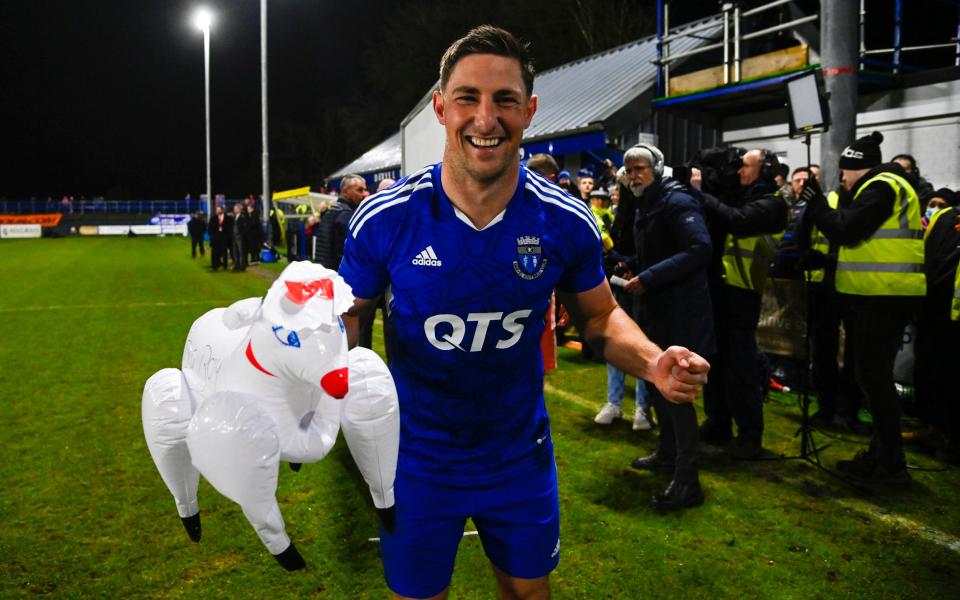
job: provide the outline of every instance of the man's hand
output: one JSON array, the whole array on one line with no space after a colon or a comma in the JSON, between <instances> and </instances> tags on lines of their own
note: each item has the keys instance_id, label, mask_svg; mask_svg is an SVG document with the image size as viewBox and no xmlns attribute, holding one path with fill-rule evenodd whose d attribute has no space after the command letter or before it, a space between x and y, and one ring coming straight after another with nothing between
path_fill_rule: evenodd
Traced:
<instances>
[{"instance_id":1,"label":"man's hand","mask_svg":"<svg viewBox=\"0 0 960 600\"><path fill-rule=\"evenodd\" d=\"M695 167L690 167L690 185L698 190L702 189L702 182L703 184L702 174L701 170Z\"/></svg>"},{"instance_id":2,"label":"man's hand","mask_svg":"<svg viewBox=\"0 0 960 600\"><path fill-rule=\"evenodd\" d=\"M639 276L633 276L628 280L623 289L629 293L638 296L642 295L644 290L643 286L639 279Z\"/></svg>"},{"instance_id":3,"label":"man's hand","mask_svg":"<svg viewBox=\"0 0 960 600\"><path fill-rule=\"evenodd\" d=\"M815 177L809 177L805 180L803 189L799 196L799 200L806 202L808 206L818 206L825 204L826 199Z\"/></svg>"},{"instance_id":4,"label":"man's hand","mask_svg":"<svg viewBox=\"0 0 960 600\"><path fill-rule=\"evenodd\" d=\"M683 347L677 346L671 346L661 353L657 359L653 372L653 383L667 400L676 403L688 403L693 402L698 392L707 381L707 376L710 366L708 362L700 356Z\"/></svg>"}]
</instances>

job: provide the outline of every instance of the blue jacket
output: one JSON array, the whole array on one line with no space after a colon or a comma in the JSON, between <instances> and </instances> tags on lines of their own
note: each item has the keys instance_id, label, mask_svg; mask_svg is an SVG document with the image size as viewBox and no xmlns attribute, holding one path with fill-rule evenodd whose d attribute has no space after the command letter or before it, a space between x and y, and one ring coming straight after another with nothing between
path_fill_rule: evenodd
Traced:
<instances>
[{"instance_id":1,"label":"blue jacket","mask_svg":"<svg viewBox=\"0 0 960 600\"><path fill-rule=\"evenodd\" d=\"M637 319L641 327L652 340L662 347L673 345L684 346L704 356L710 356L716 352L712 307L707 282L707 274L712 248L700 201L693 196L698 193L669 178L662 178L644 191L634 223L634 231L637 253L634 268L644 289L638 304Z\"/></svg>"}]
</instances>

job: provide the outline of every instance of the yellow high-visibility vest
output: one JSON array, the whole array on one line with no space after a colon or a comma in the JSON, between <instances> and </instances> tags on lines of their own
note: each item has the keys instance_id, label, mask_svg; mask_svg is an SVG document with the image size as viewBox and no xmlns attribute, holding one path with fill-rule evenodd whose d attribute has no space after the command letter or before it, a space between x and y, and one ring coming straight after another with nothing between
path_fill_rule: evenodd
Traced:
<instances>
[{"instance_id":1,"label":"yellow high-visibility vest","mask_svg":"<svg viewBox=\"0 0 960 600\"><path fill-rule=\"evenodd\" d=\"M930 220L924 232L923 238L926 240L934 226L942 214L948 211L954 207L947 206L937 211Z\"/></svg>"},{"instance_id":2,"label":"yellow high-visibility vest","mask_svg":"<svg viewBox=\"0 0 960 600\"><path fill-rule=\"evenodd\" d=\"M960 262L958 265L955 277L953 298L951 305L951 319L954 321L960 321Z\"/></svg>"},{"instance_id":3,"label":"yellow high-visibility vest","mask_svg":"<svg viewBox=\"0 0 960 600\"><path fill-rule=\"evenodd\" d=\"M722 261L724 268L724 278L726 283L740 288L761 293L778 247L785 231L781 231L777 233L744 237L728 234L725 241Z\"/></svg>"},{"instance_id":4,"label":"yellow high-visibility vest","mask_svg":"<svg viewBox=\"0 0 960 600\"><path fill-rule=\"evenodd\" d=\"M926 283L924 271L924 245L918 194L905 179L892 173L880 173L861 186L853 199L854 203L865 188L879 181L891 186L896 195L893 211L884 223L866 240L853 246L842 246L839 252L836 279L836 288L840 293L870 296L924 296L926 292Z\"/></svg>"},{"instance_id":5,"label":"yellow high-visibility vest","mask_svg":"<svg viewBox=\"0 0 960 600\"><path fill-rule=\"evenodd\" d=\"M829 240L814 225L811 229L810 239L811 241L811 250L818 251L825 255L829 254L830 247ZM838 206L839 198L839 194L834 190L827 195L826 200L831 209L836 210ZM810 282L822 282L825 275L825 269L815 269L810 271Z\"/></svg>"}]
</instances>

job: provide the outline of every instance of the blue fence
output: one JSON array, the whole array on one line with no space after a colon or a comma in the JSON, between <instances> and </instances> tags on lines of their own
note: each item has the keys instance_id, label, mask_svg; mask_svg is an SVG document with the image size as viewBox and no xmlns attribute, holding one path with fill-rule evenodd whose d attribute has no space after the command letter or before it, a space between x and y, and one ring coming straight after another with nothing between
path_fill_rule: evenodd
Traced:
<instances>
[{"instance_id":1,"label":"blue fence","mask_svg":"<svg viewBox=\"0 0 960 600\"><path fill-rule=\"evenodd\" d=\"M0 205L0 213L11 214L40 214L47 213L80 214L154 214L158 213L177 214L186 214L206 210L206 202L201 200L141 200L77 201L67 204L57 201L31 200L1 200ZM240 200L227 200L225 204L229 207Z\"/></svg>"}]
</instances>

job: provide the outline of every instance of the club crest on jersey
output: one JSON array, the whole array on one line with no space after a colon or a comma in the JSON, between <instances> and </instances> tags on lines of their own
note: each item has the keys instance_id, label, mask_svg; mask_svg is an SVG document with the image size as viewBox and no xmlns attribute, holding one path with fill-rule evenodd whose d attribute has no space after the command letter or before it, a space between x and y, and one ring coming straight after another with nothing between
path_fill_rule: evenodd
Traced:
<instances>
[{"instance_id":1,"label":"club crest on jersey","mask_svg":"<svg viewBox=\"0 0 960 600\"><path fill-rule=\"evenodd\" d=\"M542 248L540 242L540 238L533 236L522 236L517 239L517 260L513 261L513 267L518 276L526 280L534 280L541 276L546 266L547 259L542 256Z\"/></svg>"}]
</instances>

